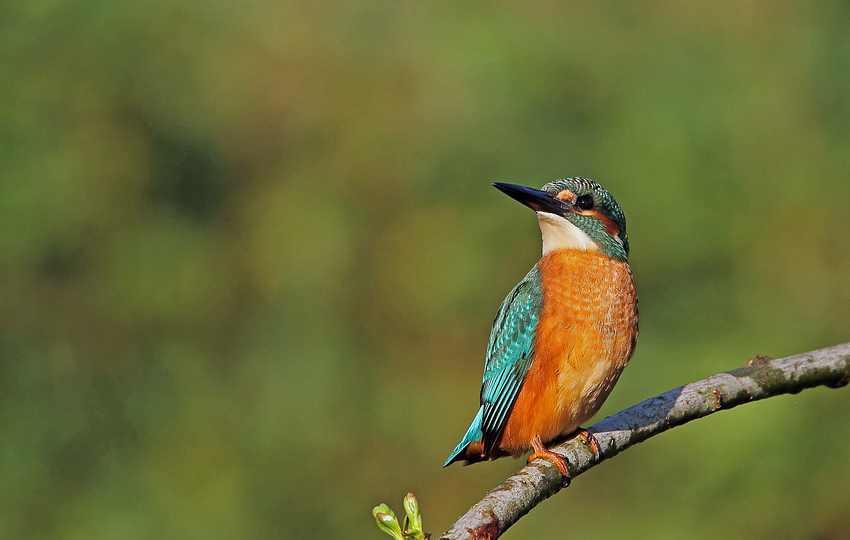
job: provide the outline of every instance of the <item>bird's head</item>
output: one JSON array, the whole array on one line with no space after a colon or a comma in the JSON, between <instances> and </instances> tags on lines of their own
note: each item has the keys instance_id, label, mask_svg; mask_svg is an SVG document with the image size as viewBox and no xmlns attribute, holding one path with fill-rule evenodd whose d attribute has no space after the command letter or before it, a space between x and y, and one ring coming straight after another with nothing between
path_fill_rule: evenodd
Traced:
<instances>
[{"instance_id":1,"label":"bird's head","mask_svg":"<svg viewBox=\"0 0 850 540\"><path fill-rule=\"evenodd\" d=\"M540 190L517 185L497 182L492 185L506 194L536 211L543 239L543 254L559 249L600 250L610 257L626 261L629 253L629 247L624 213L609 192L592 180L577 177L556 180L545 185Z\"/></svg>"}]
</instances>

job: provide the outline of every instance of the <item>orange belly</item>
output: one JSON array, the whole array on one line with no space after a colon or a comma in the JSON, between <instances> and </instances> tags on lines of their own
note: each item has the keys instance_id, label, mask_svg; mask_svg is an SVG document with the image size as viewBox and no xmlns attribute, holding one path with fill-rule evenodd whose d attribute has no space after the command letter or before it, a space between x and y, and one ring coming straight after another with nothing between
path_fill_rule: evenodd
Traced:
<instances>
[{"instance_id":1,"label":"orange belly","mask_svg":"<svg viewBox=\"0 0 850 540\"><path fill-rule=\"evenodd\" d=\"M496 447L505 453L519 455L532 447L532 439L538 435L545 444L571 433L597 412L613 388L634 350L638 329L637 297L631 272L627 263L610 258L597 251L559 250L547 254L538 264L541 274L544 296L540 321L536 333L534 358Z\"/></svg>"}]
</instances>

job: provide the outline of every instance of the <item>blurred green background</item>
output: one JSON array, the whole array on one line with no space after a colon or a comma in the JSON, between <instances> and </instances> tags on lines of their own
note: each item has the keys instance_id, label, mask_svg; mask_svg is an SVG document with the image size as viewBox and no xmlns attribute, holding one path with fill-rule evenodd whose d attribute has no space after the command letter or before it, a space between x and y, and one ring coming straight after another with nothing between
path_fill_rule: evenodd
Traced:
<instances>
[{"instance_id":1,"label":"blurred green background","mask_svg":"<svg viewBox=\"0 0 850 540\"><path fill-rule=\"evenodd\" d=\"M558 177L585 175L609 188L626 212L642 316L638 350L599 418L692 380L741 366L757 353L780 357L850 340L850 4L840 1L486 3L433 1L291 2L41 0L0 4L0 537L12 539L215 539L382 538L369 511L383 501L398 509L408 489L419 495L427 529L438 533L523 462L508 459L469 467L439 468L474 416L490 322L503 297L539 257L540 241L534 214L489 186L495 180L538 186ZM724 412L653 439L598 467L516 524L509 538L850 538L850 391L817 389Z\"/></svg>"}]
</instances>

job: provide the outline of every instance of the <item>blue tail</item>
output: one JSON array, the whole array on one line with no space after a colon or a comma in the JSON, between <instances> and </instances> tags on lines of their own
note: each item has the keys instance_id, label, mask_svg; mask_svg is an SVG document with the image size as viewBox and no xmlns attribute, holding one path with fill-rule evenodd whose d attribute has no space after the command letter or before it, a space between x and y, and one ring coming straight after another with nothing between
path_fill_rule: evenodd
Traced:
<instances>
[{"instance_id":1,"label":"blue tail","mask_svg":"<svg viewBox=\"0 0 850 540\"><path fill-rule=\"evenodd\" d=\"M479 410L467 431L462 440L454 450L442 467L445 467L457 460L462 459L462 453L470 443L480 440L483 436L482 425L484 406L482 405Z\"/></svg>"}]
</instances>

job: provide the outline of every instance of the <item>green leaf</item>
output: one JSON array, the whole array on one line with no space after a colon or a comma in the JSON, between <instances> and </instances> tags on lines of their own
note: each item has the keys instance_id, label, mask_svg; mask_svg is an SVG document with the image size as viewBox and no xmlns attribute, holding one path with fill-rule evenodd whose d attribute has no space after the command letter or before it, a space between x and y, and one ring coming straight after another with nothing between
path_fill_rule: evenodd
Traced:
<instances>
[{"instance_id":1,"label":"green leaf","mask_svg":"<svg viewBox=\"0 0 850 540\"><path fill-rule=\"evenodd\" d=\"M389 515L396 519L396 515L389 506L383 503L375 507L374 507L372 512L377 520L377 513L381 513Z\"/></svg>"},{"instance_id":2,"label":"green leaf","mask_svg":"<svg viewBox=\"0 0 850 540\"><path fill-rule=\"evenodd\" d=\"M405 540L397 519L390 509L384 505L380 505L373 509L373 514L376 520L378 527L387 534L393 537L397 540ZM389 511L389 514L380 510L385 509Z\"/></svg>"}]
</instances>

